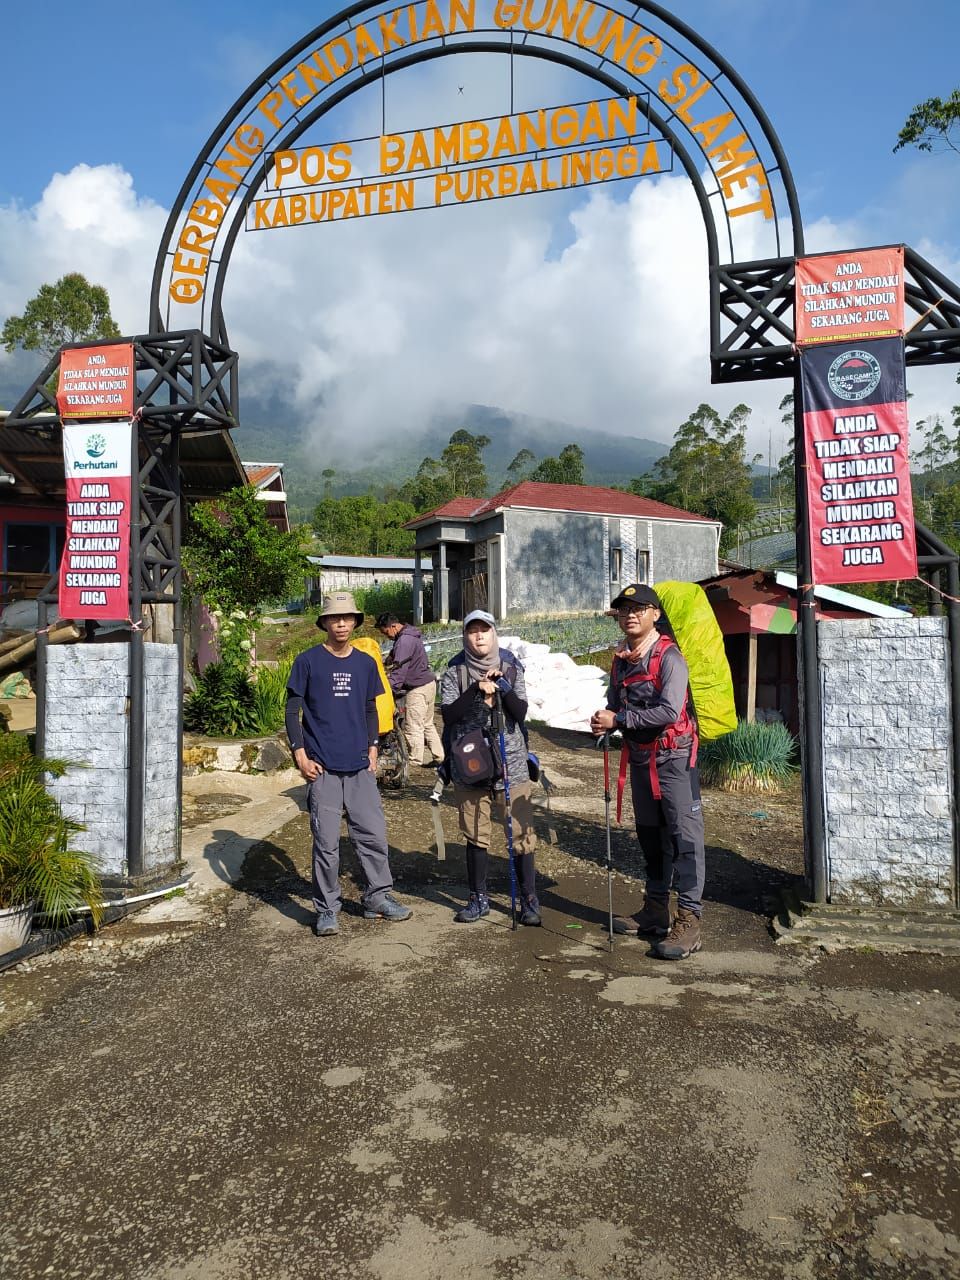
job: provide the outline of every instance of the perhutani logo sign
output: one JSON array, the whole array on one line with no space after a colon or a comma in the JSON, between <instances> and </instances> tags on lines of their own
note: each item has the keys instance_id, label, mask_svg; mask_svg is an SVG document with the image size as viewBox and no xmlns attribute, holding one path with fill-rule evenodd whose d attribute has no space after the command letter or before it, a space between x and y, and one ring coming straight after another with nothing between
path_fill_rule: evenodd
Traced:
<instances>
[{"instance_id":1,"label":"perhutani logo sign","mask_svg":"<svg viewBox=\"0 0 960 1280\"><path fill-rule=\"evenodd\" d=\"M828 369L828 381L830 388L838 398L851 403L862 401L871 395L880 384L882 374L880 365L875 356L864 349L846 351L837 356Z\"/></svg>"},{"instance_id":2,"label":"perhutani logo sign","mask_svg":"<svg viewBox=\"0 0 960 1280\"><path fill-rule=\"evenodd\" d=\"M100 461L83 462L78 459L73 463L73 471L78 472L103 471L118 471L120 467L116 458Z\"/></svg>"},{"instance_id":3,"label":"perhutani logo sign","mask_svg":"<svg viewBox=\"0 0 960 1280\"><path fill-rule=\"evenodd\" d=\"M129 540L134 424L128 423L100 422L88 424L64 423L63 434L66 498L65 544L59 572L59 611L64 618L118 620L129 616Z\"/></svg>"}]
</instances>

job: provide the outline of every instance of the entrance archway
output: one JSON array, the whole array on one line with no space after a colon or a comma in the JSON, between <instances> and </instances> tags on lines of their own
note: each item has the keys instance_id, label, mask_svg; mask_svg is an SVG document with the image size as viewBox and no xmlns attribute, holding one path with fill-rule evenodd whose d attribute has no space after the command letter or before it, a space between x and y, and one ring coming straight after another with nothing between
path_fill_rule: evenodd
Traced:
<instances>
[{"instance_id":1,"label":"entrance archway","mask_svg":"<svg viewBox=\"0 0 960 1280\"><path fill-rule=\"evenodd\" d=\"M265 185L275 152L290 150L325 115L356 92L379 81L382 93L395 73L442 58L480 54L537 60L580 74L620 98L635 98L638 109L687 175L699 204L708 248L711 378L715 383L794 378L796 475L801 482L805 464L793 312L796 259L805 249L797 196L786 157L767 115L738 72L698 33L657 4L610 6L586 0L423 0L409 5L357 3L334 15L277 58L241 95L212 132L180 189L164 229L152 280L148 334L132 340L137 370L136 420L140 518L134 528L130 602L130 682L127 829L127 863L131 879L143 874L142 835L145 777L141 745L144 715L142 606L172 605L175 631L180 628L180 439L237 425L237 356L229 346L222 296L232 253L249 209ZM804 801L808 873L818 902L826 898L821 712L805 486L797 484L798 629L803 688ZM909 248L905 252L906 307L914 314L904 340L907 365L960 362L960 289ZM56 356L7 419L7 427L49 435L59 426L55 400L46 385L59 366ZM948 604L953 652L960 655L960 603ZM925 562L935 569L948 565L944 549L927 540ZM952 664L954 712L960 705L960 660ZM750 257L739 257L740 228L750 225ZM42 685L46 642L42 631L36 648ZM953 741L954 775L960 777L959 730ZM44 595L56 599L55 578Z\"/></svg>"},{"instance_id":2,"label":"entrance archway","mask_svg":"<svg viewBox=\"0 0 960 1280\"><path fill-rule=\"evenodd\" d=\"M715 375L783 376L792 334L782 319L790 298L772 296L763 266L803 252L802 224L795 187L780 141L748 85L724 57L698 34L659 5L609 7L580 0L528 0L480 4L475 0L427 0L410 6L356 3L320 25L280 56L241 95L213 131L185 179L165 227L154 270L150 308L152 333L197 328L228 346L222 294L231 256L249 207L267 182L272 154L292 148L315 123L357 91L411 67L463 54L496 54L509 59L539 59L579 73L618 96L634 95L651 128L668 143L696 193L706 233L711 291L711 353ZM761 288L768 297L770 327L761 351L755 342L744 348L736 293ZM738 229L749 222L762 224L769 252L747 272L736 270ZM738 354L736 361L724 361L725 347Z\"/></svg>"}]
</instances>

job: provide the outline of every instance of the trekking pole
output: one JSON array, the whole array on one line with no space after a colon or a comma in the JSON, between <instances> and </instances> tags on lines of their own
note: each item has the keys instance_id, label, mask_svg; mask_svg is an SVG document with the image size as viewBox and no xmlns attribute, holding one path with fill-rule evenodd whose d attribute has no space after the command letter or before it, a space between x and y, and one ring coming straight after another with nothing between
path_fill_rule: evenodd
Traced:
<instances>
[{"instance_id":1,"label":"trekking pole","mask_svg":"<svg viewBox=\"0 0 960 1280\"><path fill-rule=\"evenodd\" d=\"M609 950L613 950L614 942L613 919L613 893L611 839L611 803L609 755L610 749L610 735L609 731L603 734L601 741L603 752L604 794L606 838L606 851L608 902L608 936Z\"/></svg>"},{"instance_id":2,"label":"trekking pole","mask_svg":"<svg viewBox=\"0 0 960 1280\"><path fill-rule=\"evenodd\" d=\"M498 691L495 700L495 705L498 724L498 741L504 788L505 826L510 877L511 905L511 927L514 932L517 928L517 882L514 852L509 773L507 759L505 735L505 720L501 697Z\"/></svg>"}]
</instances>

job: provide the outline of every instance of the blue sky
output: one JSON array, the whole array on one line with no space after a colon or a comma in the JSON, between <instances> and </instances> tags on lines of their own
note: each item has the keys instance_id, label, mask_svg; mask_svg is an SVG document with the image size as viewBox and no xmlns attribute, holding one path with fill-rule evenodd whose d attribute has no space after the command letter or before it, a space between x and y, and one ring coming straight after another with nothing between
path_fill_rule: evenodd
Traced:
<instances>
[{"instance_id":1,"label":"blue sky","mask_svg":"<svg viewBox=\"0 0 960 1280\"><path fill-rule=\"evenodd\" d=\"M227 304L232 339L268 391L270 368L281 366L299 412L316 405L316 419L329 432L375 438L385 405L407 395L411 422L462 395L570 420L665 438L699 398L725 399L704 378L705 352L678 360L676 379L619 382L585 337L581 395L562 384L571 352L549 326L551 306L567 308L572 323L585 288L598 317L626 301L618 292L615 264L595 248L599 238L629 240L631 255L651 254L671 213L666 187L631 198L631 189L495 202L501 207L451 211L442 235L457 240L455 258L438 257L438 219L446 212L367 221L321 241L329 228L299 228L263 240L291 239L268 262L278 301L273 315L239 260ZM3 94L7 117L0 165L0 317L18 311L43 281L71 268L71 253L110 289L123 327L142 329L147 298L142 297L165 212L212 127L246 86L277 55L334 11L335 5L168 0L163 6L44 0L6 13ZM813 249L906 240L955 277L960 273L960 156L891 152L902 120L917 101L959 85L960 3L943 0L689 0L668 7L712 43L746 79L778 131L792 168ZM409 91L433 123L444 123L463 109L454 99L456 82L466 82L466 101L499 111L486 71L468 59L444 59L444 65L410 75ZM327 308L320 308L314 289L302 351L295 336L305 327L285 327L304 271L331 246L334 261L352 257L350 276L321 270ZM944 372L917 389L924 412L947 406L951 393ZM381 401L357 385L366 361L384 370L391 394ZM760 407L755 415L758 435L780 384L741 394ZM655 323L657 283L637 260L636 291L648 289ZM509 257L510 270L496 273L495 293L467 277L491 277L490 263ZM371 101L352 103L343 123L364 125ZM485 313L448 340L453 317ZM371 222L417 223L416 229L372 228ZM438 319L424 337L424 316ZM668 250L682 258L682 238ZM456 261L458 281L451 282L450 261ZM486 382L474 376L486 360Z\"/></svg>"}]
</instances>

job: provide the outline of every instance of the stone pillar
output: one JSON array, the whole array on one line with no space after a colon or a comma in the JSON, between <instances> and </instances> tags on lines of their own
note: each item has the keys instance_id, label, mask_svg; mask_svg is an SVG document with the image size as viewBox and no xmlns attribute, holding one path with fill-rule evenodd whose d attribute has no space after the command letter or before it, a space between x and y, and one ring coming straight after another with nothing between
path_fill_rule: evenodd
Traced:
<instances>
[{"instance_id":1,"label":"stone pillar","mask_svg":"<svg viewBox=\"0 0 960 1280\"><path fill-rule=\"evenodd\" d=\"M937 617L819 621L818 644L822 696L824 797L830 902L906 908L948 908L956 904L952 747L947 620Z\"/></svg>"},{"instance_id":2,"label":"stone pillar","mask_svg":"<svg viewBox=\"0 0 960 1280\"><path fill-rule=\"evenodd\" d=\"M85 825L86 830L75 837L75 846L96 856L100 873L109 884L130 884L127 856L127 788L130 753L129 733L130 651L128 643L49 645L47 652L44 754L85 766L70 769L64 777L50 781L50 791L59 801L65 815ZM171 878L179 859L180 808L179 801L179 731L180 697L178 656L175 644L145 643L144 650L145 711L143 833L144 880Z\"/></svg>"},{"instance_id":3,"label":"stone pillar","mask_svg":"<svg viewBox=\"0 0 960 1280\"><path fill-rule=\"evenodd\" d=\"M439 545L439 566L437 576L438 580L434 584L435 603L434 612L436 621L449 622L449 572L447 567L445 542L441 541Z\"/></svg>"}]
</instances>

